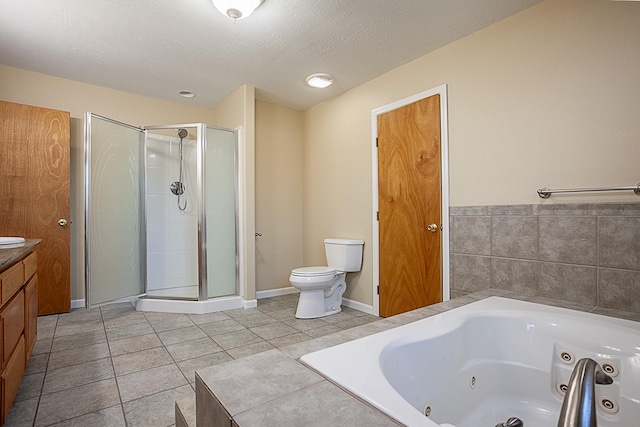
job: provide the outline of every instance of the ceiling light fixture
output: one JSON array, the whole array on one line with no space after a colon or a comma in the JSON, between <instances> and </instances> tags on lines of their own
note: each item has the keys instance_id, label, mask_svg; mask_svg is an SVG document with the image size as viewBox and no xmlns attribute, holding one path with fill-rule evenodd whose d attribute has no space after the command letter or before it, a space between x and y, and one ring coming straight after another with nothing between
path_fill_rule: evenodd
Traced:
<instances>
[{"instance_id":1,"label":"ceiling light fixture","mask_svg":"<svg viewBox=\"0 0 640 427\"><path fill-rule=\"evenodd\" d=\"M231 18L234 23L237 19L246 18L256 9L262 4L264 0L212 0L215 7L223 14Z\"/></svg>"},{"instance_id":2,"label":"ceiling light fixture","mask_svg":"<svg viewBox=\"0 0 640 427\"><path fill-rule=\"evenodd\" d=\"M191 98L195 97L195 94L193 92L185 90L181 90L177 93L181 96L187 98Z\"/></svg>"},{"instance_id":3,"label":"ceiling light fixture","mask_svg":"<svg viewBox=\"0 0 640 427\"><path fill-rule=\"evenodd\" d=\"M325 88L329 86L333 83L333 79L331 75L324 73L316 73L308 76L306 80L308 85L315 88Z\"/></svg>"}]
</instances>

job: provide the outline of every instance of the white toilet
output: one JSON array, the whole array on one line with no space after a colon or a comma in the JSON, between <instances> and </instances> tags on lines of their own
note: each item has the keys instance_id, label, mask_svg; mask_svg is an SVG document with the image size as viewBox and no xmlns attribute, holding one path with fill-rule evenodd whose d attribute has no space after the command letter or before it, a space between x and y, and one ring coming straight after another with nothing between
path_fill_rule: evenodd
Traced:
<instances>
[{"instance_id":1,"label":"white toilet","mask_svg":"<svg viewBox=\"0 0 640 427\"><path fill-rule=\"evenodd\" d=\"M341 312L342 296L346 288L346 273L360 271L362 262L364 240L340 239L325 239L324 244L328 266L306 267L294 269L289 278L291 285L300 291L299 300L295 317L301 319L318 318Z\"/></svg>"}]
</instances>

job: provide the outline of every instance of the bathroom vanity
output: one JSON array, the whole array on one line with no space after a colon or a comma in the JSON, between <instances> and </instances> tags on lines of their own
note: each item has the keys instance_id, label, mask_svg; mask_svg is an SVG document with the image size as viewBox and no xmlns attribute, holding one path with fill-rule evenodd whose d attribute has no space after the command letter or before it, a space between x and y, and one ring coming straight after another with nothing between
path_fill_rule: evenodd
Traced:
<instances>
[{"instance_id":1,"label":"bathroom vanity","mask_svg":"<svg viewBox=\"0 0 640 427\"><path fill-rule=\"evenodd\" d=\"M41 241L37 239L27 239L23 247L8 249L0 249L0 355L1 371L0 426L4 424L16 395L30 355L36 342L38 309L37 274L37 256L34 247Z\"/></svg>"}]
</instances>

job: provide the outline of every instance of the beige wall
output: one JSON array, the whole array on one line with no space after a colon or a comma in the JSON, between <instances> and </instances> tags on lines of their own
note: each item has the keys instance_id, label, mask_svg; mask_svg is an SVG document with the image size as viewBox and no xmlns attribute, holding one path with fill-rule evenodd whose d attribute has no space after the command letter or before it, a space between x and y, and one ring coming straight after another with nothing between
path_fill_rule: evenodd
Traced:
<instances>
[{"instance_id":1,"label":"beige wall","mask_svg":"<svg viewBox=\"0 0 640 427\"><path fill-rule=\"evenodd\" d=\"M302 247L303 231L302 214L302 157L303 113L267 102L257 101L256 109L256 231L262 233L261 237L256 238L256 290L261 291L286 287L290 286L288 279L291 269L303 266Z\"/></svg>"},{"instance_id":2,"label":"beige wall","mask_svg":"<svg viewBox=\"0 0 640 427\"><path fill-rule=\"evenodd\" d=\"M344 94L301 113L264 102L254 103L254 87L244 85L214 111L65 80L0 65L0 99L70 111L72 119L71 154L72 180L72 299L83 298L83 174L82 122L85 109L135 126L187 122L206 122L232 128L243 125L246 174L242 188L247 198L253 201L255 179L256 214L247 215L242 223L245 234L264 233L254 252L245 244L243 257L257 257L258 270L245 271L245 298L252 298L255 291L287 286L288 270L298 265L325 264L322 240L326 237L364 238L366 243L362 273L349 274L349 287L345 297L372 305L371 110L444 83L448 84L451 205L542 203L534 191L541 186L556 188L636 184L639 180L636 167L640 154L640 78L640 32L636 31L640 16L638 3L596 0L547 0L525 11L383 75ZM621 194L554 197L543 203L595 201L637 201L637 195ZM247 211L254 211L250 202Z\"/></svg>"},{"instance_id":3,"label":"beige wall","mask_svg":"<svg viewBox=\"0 0 640 427\"><path fill-rule=\"evenodd\" d=\"M84 112L88 111L130 124L144 126L157 125L177 122L181 123L210 122L213 116L212 110L187 105L138 95L28 71L0 65L0 96L7 101L69 111L72 118L83 120Z\"/></svg>"},{"instance_id":4,"label":"beige wall","mask_svg":"<svg viewBox=\"0 0 640 427\"><path fill-rule=\"evenodd\" d=\"M372 253L371 110L444 83L448 85L450 177L450 198L452 206L542 203L535 191L541 187L560 188L632 185L640 181L637 164L640 159L640 33L640 5L633 2L614 2L599 0L548 0L381 76L338 97L305 111L304 160L304 265L324 263L323 237L349 237L366 239L362 273L350 275L346 297L372 305ZM629 192L610 195L555 196L543 203L573 202L638 201L638 197Z\"/></svg>"},{"instance_id":5,"label":"beige wall","mask_svg":"<svg viewBox=\"0 0 640 427\"><path fill-rule=\"evenodd\" d=\"M69 111L71 116L71 230L71 300L84 298L84 147L83 134L84 112L88 111L137 126L179 123L212 122L213 112L209 110L132 94L0 65L0 98L7 101L55 109Z\"/></svg>"},{"instance_id":6,"label":"beige wall","mask_svg":"<svg viewBox=\"0 0 640 427\"><path fill-rule=\"evenodd\" d=\"M216 108L213 113L213 123L219 126L235 129L239 128L239 206L239 237L240 243L239 248L242 266L239 273L240 277L241 294L245 300L254 300L256 287L255 281L255 217L255 88L250 85L244 85L238 89L220 104Z\"/></svg>"},{"instance_id":7,"label":"beige wall","mask_svg":"<svg viewBox=\"0 0 640 427\"><path fill-rule=\"evenodd\" d=\"M0 99L12 102L69 111L71 116L71 201L71 299L76 300L84 298L84 138L83 134L84 112L88 111L136 126L203 122L234 129L240 128L242 151L240 160L242 191L244 201L241 228L245 235L251 236L242 247L245 267L241 273L242 292L246 299L255 299L255 242L253 236L255 232L254 183L255 98L253 86L245 85L234 92L214 110L207 109L156 99L0 65Z\"/></svg>"}]
</instances>

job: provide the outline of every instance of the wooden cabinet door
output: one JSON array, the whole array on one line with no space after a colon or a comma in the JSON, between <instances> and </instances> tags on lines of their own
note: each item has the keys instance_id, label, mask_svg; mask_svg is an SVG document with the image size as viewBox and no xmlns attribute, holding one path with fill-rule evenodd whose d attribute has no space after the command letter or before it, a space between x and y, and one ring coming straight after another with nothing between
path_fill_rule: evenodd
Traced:
<instances>
[{"instance_id":1,"label":"wooden cabinet door","mask_svg":"<svg viewBox=\"0 0 640 427\"><path fill-rule=\"evenodd\" d=\"M1 294L2 294L1 300L3 305L10 300L17 291L21 288L24 283L24 271L22 263L18 263L7 270L0 274L0 283L2 290Z\"/></svg>"},{"instance_id":2,"label":"wooden cabinet door","mask_svg":"<svg viewBox=\"0 0 640 427\"><path fill-rule=\"evenodd\" d=\"M38 298L38 277L36 273L31 279L25 287L25 327L26 349L26 360L30 356L36 341L37 335Z\"/></svg>"},{"instance_id":3,"label":"wooden cabinet door","mask_svg":"<svg viewBox=\"0 0 640 427\"><path fill-rule=\"evenodd\" d=\"M68 226L70 210L70 118L67 112L0 101L0 206L0 235L43 239L38 246L39 304L39 314L52 314L70 311L70 231ZM59 225L59 220L64 220L63 225Z\"/></svg>"},{"instance_id":4,"label":"wooden cabinet door","mask_svg":"<svg viewBox=\"0 0 640 427\"><path fill-rule=\"evenodd\" d=\"M20 385L21 380L26 368L26 364L24 356L25 350L25 343L24 336L20 336L20 339L14 351L0 377L2 393L1 401L1 415L0 413L1 422L4 423L17 393Z\"/></svg>"},{"instance_id":5,"label":"wooden cabinet door","mask_svg":"<svg viewBox=\"0 0 640 427\"><path fill-rule=\"evenodd\" d=\"M1 315L0 316L0 370L4 364L3 362L4 360L4 321Z\"/></svg>"},{"instance_id":6,"label":"wooden cabinet door","mask_svg":"<svg viewBox=\"0 0 640 427\"><path fill-rule=\"evenodd\" d=\"M3 337L3 345L4 349L3 354L2 366L5 366L12 354L14 349L19 341L24 332L25 318L25 303L24 292L21 290L2 310L0 315L3 319L4 332ZM23 352L23 360L24 358L24 350Z\"/></svg>"}]
</instances>

